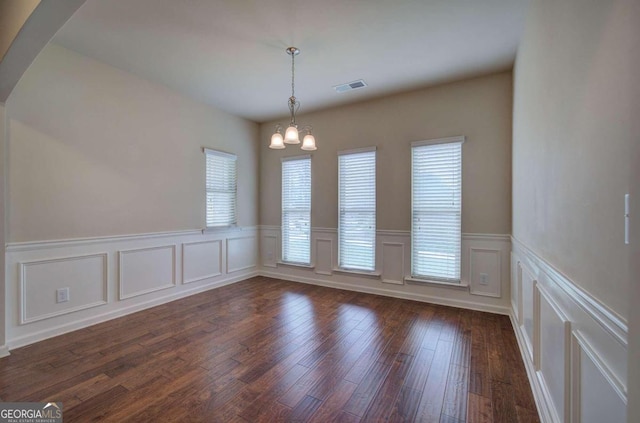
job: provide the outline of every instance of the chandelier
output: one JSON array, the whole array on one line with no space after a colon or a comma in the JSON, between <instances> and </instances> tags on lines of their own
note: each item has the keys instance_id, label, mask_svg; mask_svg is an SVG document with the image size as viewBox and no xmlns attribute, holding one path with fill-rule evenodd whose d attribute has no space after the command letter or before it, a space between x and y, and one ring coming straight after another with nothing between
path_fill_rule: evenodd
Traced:
<instances>
[{"instance_id":1,"label":"chandelier","mask_svg":"<svg viewBox=\"0 0 640 423\"><path fill-rule=\"evenodd\" d=\"M300 107L300 103L295 96L295 58L301 51L295 47L290 47L285 50L291 57L291 96L289 99L288 104L290 115L290 123L282 135L283 126L277 123L275 131L271 138L271 142L268 148L277 149L283 149L287 146L284 144L300 144L300 133L306 133L302 141L301 149L311 151L316 150L315 139L311 132L311 126L302 126L299 132L296 120L296 113Z\"/></svg>"}]
</instances>

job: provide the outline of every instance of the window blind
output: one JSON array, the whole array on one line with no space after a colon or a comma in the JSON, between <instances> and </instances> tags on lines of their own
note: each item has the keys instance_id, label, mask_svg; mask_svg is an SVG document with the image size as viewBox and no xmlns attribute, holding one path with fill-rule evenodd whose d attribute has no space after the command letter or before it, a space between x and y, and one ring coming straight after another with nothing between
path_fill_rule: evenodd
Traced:
<instances>
[{"instance_id":1,"label":"window blind","mask_svg":"<svg viewBox=\"0 0 640 423\"><path fill-rule=\"evenodd\" d=\"M310 155L283 160L282 165L282 261L286 262L310 265L311 218L311 160Z\"/></svg>"},{"instance_id":2,"label":"window blind","mask_svg":"<svg viewBox=\"0 0 640 423\"><path fill-rule=\"evenodd\" d=\"M235 155L208 149L205 149L206 163L206 226L211 227L228 226L236 224L237 220L237 212L236 201L237 195L237 159Z\"/></svg>"},{"instance_id":3,"label":"window blind","mask_svg":"<svg viewBox=\"0 0 640 423\"><path fill-rule=\"evenodd\" d=\"M376 214L376 150L348 152L339 155L339 268L369 271L375 270Z\"/></svg>"},{"instance_id":4,"label":"window blind","mask_svg":"<svg viewBox=\"0 0 640 423\"><path fill-rule=\"evenodd\" d=\"M431 279L451 282L460 282L461 228L462 143L465 138L459 137L452 140L436 140L431 144L415 143L412 149L412 277Z\"/></svg>"}]
</instances>

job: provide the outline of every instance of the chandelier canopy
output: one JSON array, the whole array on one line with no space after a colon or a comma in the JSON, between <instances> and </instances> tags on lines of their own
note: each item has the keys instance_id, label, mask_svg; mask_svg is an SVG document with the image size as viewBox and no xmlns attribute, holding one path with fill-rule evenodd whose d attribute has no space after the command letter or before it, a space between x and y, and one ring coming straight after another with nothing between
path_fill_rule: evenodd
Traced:
<instances>
[{"instance_id":1,"label":"chandelier canopy","mask_svg":"<svg viewBox=\"0 0 640 423\"><path fill-rule=\"evenodd\" d=\"M290 47L285 50L291 57L291 95L288 101L288 105L290 116L290 122L288 127L282 132L284 128L281 124L277 124L275 131L271 138L271 142L268 148L277 149L283 149L287 146L284 144L300 144L300 133L305 134L302 141L301 149L309 151L316 150L315 139L311 132L312 128L308 125L304 126L299 130L296 121L296 113L300 107L300 103L295 96L295 58L301 51L295 47Z\"/></svg>"}]
</instances>

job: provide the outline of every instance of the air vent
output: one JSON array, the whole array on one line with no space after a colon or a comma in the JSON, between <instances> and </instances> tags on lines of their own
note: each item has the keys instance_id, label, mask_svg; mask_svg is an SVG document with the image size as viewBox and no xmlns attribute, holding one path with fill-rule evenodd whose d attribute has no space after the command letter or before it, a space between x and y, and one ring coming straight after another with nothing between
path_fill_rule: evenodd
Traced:
<instances>
[{"instance_id":1,"label":"air vent","mask_svg":"<svg viewBox=\"0 0 640 423\"><path fill-rule=\"evenodd\" d=\"M366 87L368 85L361 79L359 80L358 80L343 84L339 85L333 87L337 93L341 93Z\"/></svg>"}]
</instances>

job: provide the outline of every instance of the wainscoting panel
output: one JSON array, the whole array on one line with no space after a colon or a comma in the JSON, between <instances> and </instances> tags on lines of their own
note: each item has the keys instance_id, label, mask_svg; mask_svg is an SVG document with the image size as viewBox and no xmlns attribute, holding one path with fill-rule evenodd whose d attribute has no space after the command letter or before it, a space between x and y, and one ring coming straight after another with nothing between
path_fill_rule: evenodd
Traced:
<instances>
[{"instance_id":1,"label":"wainscoting panel","mask_svg":"<svg viewBox=\"0 0 640 423\"><path fill-rule=\"evenodd\" d=\"M11 349L147 308L199 292L238 281L257 275L257 229L253 227L206 231L192 231L22 243L15 243L7 245L6 262L7 346ZM56 304L56 289L70 287L70 301ZM228 264L233 274L225 274L223 264Z\"/></svg>"},{"instance_id":2,"label":"wainscoting panel","mask_svg":"<svg viewBox=\"0 0 640 423\"><path fill-rule=\"evenodd\" d=\"M257 239L255 234L236 237L229 237L226 241L226 248L227 252L226 259L226 273L233 273L254 268L257 264Z\"/></svg>"},{"instance_id":3,"label":"wainscoting panel","mask_svg":"<svg viewBox=\"0 0 640 423\"><path fill-rule=\"evenodd\" d=\"M182 283L187 284L219 276L222 274L222 244L221 240L212 240L210 241L201 241L182 244Z\"/></svg>"},{"instance_id":4,"label":"wainscoting panel","mask_svg":"<svg viewBox=\"0 0 640 423\"><path fill-rule=\"evenodd\" d=\"M405 256L404 252L405 248L405 244L401 242L382 242L382 248L381 252L382 258L382 282L391 284L402 285L404 284L405 268Z\"/></svg>"},{"instance_id":5,"label":"wainscoting panel","mask_svg":"<svg viewBox=\"0 0 640 423\"><path fill-rule=\"evenodd\" d=\"M522 325L522 316L520 313L522 310L521 298L522 299L521 293L522 273L521 265L516 256L513 252L510 254L511 260L511 281L512 281L510 290L511 294L511 309L517 311L514 316L518 325Z\"/></svg>"},{"instance_id":6,"label":"wainscoting panel","mask_svg":"<svg viewBox=\"0 0 640 423\"><path fill-rule=\"evenodd\" d=\"M107 303L107 253L77 256L32 261L19 263L20 293L20 324L25 324L105 304ZM69 288L69 301L57 303L56 298L56 291L61 288Z\"/></svg>"},{"instance_id":7,"label":"wainscoting panel","mask_svg":"<svg viewBox=\"0 0 640 423\"><path fill-rule=\"evenodd\" d=\"M123 251L119 251L119 299L121 300L149 293L163 289L170 288L176 285L176 245L167 245L154 247Z\"/></svg>"},{"instance_id":8,"label":"wainscoting panel","mask_svg":"<svg viewBox=\"0 0 640 423\"><path fill-rule=\"evenodd\" d=\"M593 422L626 423L627 385L627 324L613 312L581 289L574 283L516 239L512 237L512 263L516 267L511 282L513 292L518 293L512 302L511 317L541 418L543 422L569 422L576 423Z\"/></svg>"},{"instance_id":9,"label":"wainscoting panel","mask_svg":"<svg viewBox=\"0 0 640 423\"><path fill-rule=\"evenodd\" d=\"M520 285L520 290L522 298L521 302L523 306L522 311L521 327L525 336L526 344L526 348L530 359L535 362L534 359L535 354L534 349L535 334L534 327L534 317L537 302L536 297L537 290L535 289L536 281L530 271L521 266L522 270L522 277Z\"/></svg>"},{"instance_id":10,"label":"wainscoting panel","mask_svg":"<svg viewBox=\"0 0 640 423\"><path fill-rule=\"evenodd\" d=\"M278 257L276 252L279 251L278 234L272 235L266 235L262 237L261 242L261 248L262 266L267 267L275 268L277 265Z\"/></svg>"},{"instance_id":11,"label":"wainscoting panel","mask_svg":"<svg viewBox=\"0 0 640 423\"><path fill-rule=\"evenodd\" d=\"M569 421L570 367L571 327L570 322L548 294L541 288L539 292L539 347L536 348L539 355L537 359L538 364L538 376L543 387L552 401L552 409L557 421Z\"/></svg>"},{"instance_id":12,"label":"wainscoting panel","mask_svg":"<svg viewBox=\"0 0 640 423\"><path fill-rule=\"evenodd\" d=\"M274 241L280 232L280 226L260 226L261 274L273 277L300 282L434 303L505 314L509 314L509 268L510 240L509 236L488 234L463 234L462 245L462 265L461 274L464 288L429 284L405 283L405 278L410 276L411 272L410 252L411 240L409 231L378 230L376 238L376 272L372 274L336 271L338 260L337 254L338 236L336 228L312 228L312 267L273 264L273 258L280 256L280 243ZM489 281L500 286L491 285L491 296L472 294L467 287L471 273L470 269L471 249L489 251L487 258L481 257L478 261L477 268L490 274Z\"/></svg>"},{"instance_id":13,"label":"wainscoting panel","mask_svg":"<svg viewBox=\"0 0 640 423\"><path fill-rule=\"evenodd\" d=\"M626 395L618 385L613 376L608 372L607 367L591 348L583 336L578 332L573 335L573 353L574 391L573 396L575 400L572 423L627 422L627 406Z\"/></svg>"},{"instance_id":14,"label":"wainscoting panel","mask_svg":"<svg viewBox=\"0 0 640 423\"><path fill-rule=\"evenodd\" d=\"M315 249L315 273L325 275L331 275L334 267L333 262L333 258L334 254L333 249L333 240L329 238L316 238L315 241L316 248Z\"/></svg>"},{"instance_id":15,"label":"wainscoting panel","mask_svg":"<svg viewBox=\"0 0 640 423\"><path fill-rule=\"evenodd\" d=\"M477 295L501 298L501 249L470 248L470 279L469 284L471 293ZM487 281L482 281L484 276Z\"/></svg>"}]
</instances>

